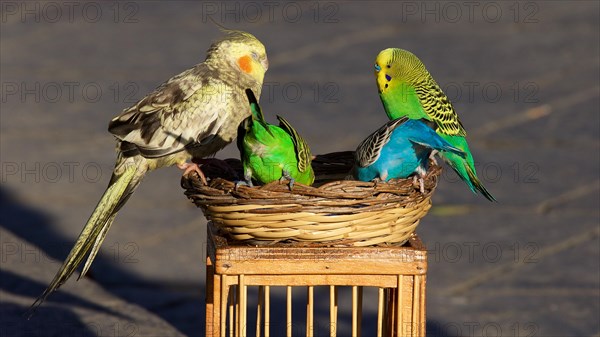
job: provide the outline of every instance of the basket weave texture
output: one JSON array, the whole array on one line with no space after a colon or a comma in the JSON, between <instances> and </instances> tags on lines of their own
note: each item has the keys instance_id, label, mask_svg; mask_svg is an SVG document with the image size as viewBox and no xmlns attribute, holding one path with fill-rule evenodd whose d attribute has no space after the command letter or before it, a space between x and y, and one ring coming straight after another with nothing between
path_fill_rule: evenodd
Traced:
<instances>
[{"instance_id":1,"label":"basket weave texture","mask_svg":"<svg viewBox=\"0 0 600 337\"><path fill-rule=\"evenodd\" d=\"M187 196L203 211L205 216L224 232L228 234L235 240L255 243L276 242L291 240L332 245L365 246L383 244L402 244L411 236L422 218L431 207L431 197L436 187L441 168L435 165L431 166L425 179L425 192L421 193L412 179L395 179L385 183L363 182L343 179L351 169L353 161L353 152L347 151L318 156L312 161L317 179L312 187L296 183L291 191L286 182L276 182L256 187L239 186L236 191L234 180L236 174L241 177L241 165L238 160L229 159L225 161L213 160L203 164L202 170L210 180L208 185L204 185L195 173L181 179Z\"/></svg>"}]
</instances>

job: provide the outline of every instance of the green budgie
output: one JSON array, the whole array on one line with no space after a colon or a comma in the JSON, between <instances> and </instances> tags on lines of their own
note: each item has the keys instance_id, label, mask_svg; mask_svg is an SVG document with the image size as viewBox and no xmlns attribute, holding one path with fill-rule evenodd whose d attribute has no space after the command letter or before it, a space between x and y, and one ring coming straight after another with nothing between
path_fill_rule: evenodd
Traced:
<instances>
[{"instance_id":1,"label":"green budgie","mask_svg":"<svg viewBox=\"0 0 600 337\"><path fill-rule=\"evenodd\" d=\"M238 182L237 185L242 184L252 185L252 179L262 184L284 179L288 179L290 188L297 182L307 185L311 185L315 178L311 163L312 159L309 148L304 140L284 118L277 116L280 123L279 126L268 124L265 120L260 107L252 90L248 89L246 91L253 116L247 118L239 125L238 132L237 145L240 152L244 173L244 182Z\"/></svg>"},{"instance_id":2,"label":"green budgie","mask_svg":"<svg viewBox=\"0 0 600 337\"><path fill-rule=\"evenodd\" d=\"M431 121L431 125L441 137L450 144L466 153L465 159L456 153L445 151L439 153L442 158L450 165L474 193L480 192L490 201L496 200L485 188L477 176L472 155L469 149L466 139L466 132L458 117L451 103L422 63L414 54L405 50L394 48L389 48L380 52L376 59L375 66L375 73L379 94L389 119L395 119L406 116L411 119L423 119Z\"/></svg>"}]
</instances>

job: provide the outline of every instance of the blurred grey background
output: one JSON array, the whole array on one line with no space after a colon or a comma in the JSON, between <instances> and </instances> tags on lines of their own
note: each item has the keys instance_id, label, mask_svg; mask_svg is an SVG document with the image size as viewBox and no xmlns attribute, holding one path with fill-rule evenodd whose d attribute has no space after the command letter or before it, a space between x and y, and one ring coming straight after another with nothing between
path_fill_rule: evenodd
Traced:
<instances>
[{"instance_id":1,"label":"blurred grey background","mask_svg":"<svg viewBox=\"0 0 600 337\"><path fill-rule=\"evenodd\" d=\"M430 250L427 300L428 336L600 336L599 205L600 199L599 152L599 3L595 1L489 2L364 2L191 2L181 1L115 2L1 2L1 105L0 336L202 336L204 332L204 265L206 242L205 217L182 194L179 169L171 168L151 173L117 218L88 277L79 282L70 280L28 321L21 315L54 275L107 184L114 161L114 141L106 128L110 119L170 77L203 60L211 41L222 35L208 17L228 27L250 31L266 44L270 65L261 102L268 120L281 113L300 131L316 154L351 149L386 120L374 82L373 61L380 49L399 46L418 55L453 102L466 129L481 179L500 202L492 204L471 192L447 169L433 199L434 206L417 230ZM232 145L218 155L219 159L239 156ZM365 310L374 310L375 300L365 299ZM348 324L340 326L340 335L348 335ZM326 324L328 313L322 310L321 323Z\"/></svg>"}]
</instances>

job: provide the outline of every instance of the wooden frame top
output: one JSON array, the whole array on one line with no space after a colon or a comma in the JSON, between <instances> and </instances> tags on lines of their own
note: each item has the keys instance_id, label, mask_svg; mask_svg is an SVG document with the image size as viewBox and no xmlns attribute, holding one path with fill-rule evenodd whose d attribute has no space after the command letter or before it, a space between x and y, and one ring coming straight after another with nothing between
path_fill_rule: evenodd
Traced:
<instances>
[{"instance_id":1,"label":"wooden frame top","mask_svg":"<svg viewBox=\"0 0 600 337\"><path fill-rule=\"evenodd\" d=\"M415 234L402 246L344 247L335 247L317 246L301 243L277 243L269 245L259 245L255 246L238 242L229 242L210 221L208 227L208 255L215 267L215 273L226 275L254 274L267 275L308 275L312 274L329 275L343 274L348 275L425 275L427 267L427 251L419 237Z\"/></svg>"}]
</instances>

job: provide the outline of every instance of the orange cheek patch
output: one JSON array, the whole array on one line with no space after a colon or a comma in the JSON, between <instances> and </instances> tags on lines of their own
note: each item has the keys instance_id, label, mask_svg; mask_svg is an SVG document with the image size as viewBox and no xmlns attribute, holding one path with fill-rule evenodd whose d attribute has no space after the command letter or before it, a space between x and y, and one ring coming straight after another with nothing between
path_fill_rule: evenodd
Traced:
<instances>
[{"instance_id":1,"label":"orange cheek patch","mask_svg":"<svg viewBox=\"0 0 600 337\"><path fill-rule=\"evenodd\" d=\"M252 71L251 57L247 56L243 56L238 59L238 64L243 71L247 73L251 73Z\"/></svg>"}]
</instances>

